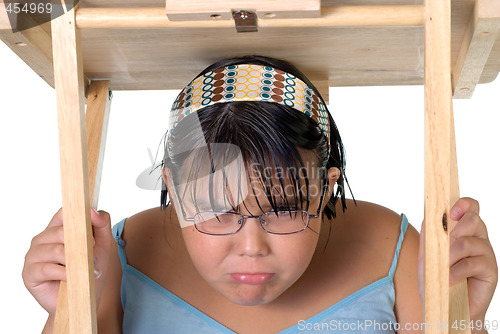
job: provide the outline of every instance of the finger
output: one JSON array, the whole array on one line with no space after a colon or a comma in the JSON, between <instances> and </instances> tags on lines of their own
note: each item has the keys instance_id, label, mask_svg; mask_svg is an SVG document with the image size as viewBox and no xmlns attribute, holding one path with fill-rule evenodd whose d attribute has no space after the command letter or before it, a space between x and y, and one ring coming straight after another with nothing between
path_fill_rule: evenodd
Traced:
<instances>
[{"instance_id":1,"label":"finger","mask_svg":"<svg viewBox=\"0 0 500 334\"><path fill-rule=\"evenodd\" d=\"M26 269L23 273L23 277L25 284L30 287L35 287L46 282L51 281L57 281L66 280L66 272L65 267L57 264L51 263L36 263Z\"/></svg>"},{"instance_id":2,"label":"finger","mask_svg":"<svg viewBox=\"0 0 500 334\"><path fill-rule=\"evenodd\" d=\"M482 256L470 257L465 258L461 260L455 264L450 268L450 285L453 285L464 279L470 278L474 278L482 281L489 282L493 282L495 279L495 267L492 263L491 257L483 255Z\"/></svg>"},{"instance_id":3,"label":"finger","mask_svg":"<svg viewBox=\"0 0 500 334\"><path fill-rule=\"evenodd\" d=\"M451 232L450 235L451 240L456 239L463 237L471 236L478 237L484 239L488 239L487 229L484 223L478 214L474 212L470 211L465 213Z\"/></svg>"},{"instance_id":4,"label":"finger","mask_svg":"<svg viewBox=\"0 0 500 334\"><path fill-rule=\"evenodd\" d=\"M111 219L109 213L105 211L101 210L97 213L93 208L91 211L91 217L95 242L100 244L104 241L108 241L112 238L111 227Z\"/></svg>"},{"instance_id":5,"label":"finger","mask_svg":"<svg viewBox=\"0 0 500 334\"><path fill-rule=\"evenodd\" d=\"M42 244L33 248L26 256L26 265L32 265L38 263L52 263L64 265L66 264L65 259L65 252L63 244Z\"/></svg>"},{"instance_id":6,"label":"finger","mask_svg":"<svg viewBox=\"0 0 500 334\"><path fill-rule=\"evenodd\" d=\"M52 218L47 227L47 228L57 226L62 226L63 224L63 208L61 207Z\"/></svg>"},{"instance_id":7,"label":"finger","mask_svg":"<svg viewBox=\"0 0 500 334\"><path fill-rule=\"evenodd\" d=\"M450 244L450 266L454 265L461 260L468 257L475 257L489 254L493 251L491 245L488 240L483 239L475 237L463 237L458 239L452 240Z\"/></svg>"},{"instance_id":8,"label":"finger","mask_svg":"<svg viewBox=\"0 0 500 334\"><path fill-rule=\"evenodd\" d=\"M36 247L36 245L44 244L59 243L64 243L64 231L62 226L52 226L54 227L49 227L39 234L34 237L31 242L31 248Z\"/></svg>"},{"instance_id":9,"label":"finger","mask_svg":"<svg viewBox=\"0 0 500 334\"><path fill-rule=\"evenodd\" d=\"M461 219L464 214L470 211L474 212L479 215L480 207L479 208L479 203L477 200L467 197L463 197L458 200L453 206L450 211L450 218L453 220L457 221Z\"/></svg>"}]
</instances>

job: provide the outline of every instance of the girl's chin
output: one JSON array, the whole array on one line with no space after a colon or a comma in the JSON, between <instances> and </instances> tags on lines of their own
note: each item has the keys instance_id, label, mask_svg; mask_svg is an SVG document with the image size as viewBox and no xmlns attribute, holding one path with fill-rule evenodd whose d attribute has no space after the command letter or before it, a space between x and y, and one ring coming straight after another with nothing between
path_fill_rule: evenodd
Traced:
<instances>
[{"instance_id":1,"label":"girl's chin","mask_svg":"<svg viewBox=\"0 0 500 334\"><path fill-rule=\"evenodd\" d=\"M228 292L227 290L223 292L219 290L219 293L231 302L238 305L247 306L256 306L266 304L271 302L281 295L281 292L275 292L265 287L259 287L246 285L242 285L235 289L230 289Z\"/></svg>"},{"instance_id":2,"label":"girl's chin","mask_svg":"<svg viewBox=\"0 0 500 334\"><path fill-rule=\"evenodd\" d=\"M266 304L272 302L275 298L270 299L254 298L245 298L229 296L223 296L231 302L238 305L245 306L256 306Z\"/></svg>"}]
</instances>

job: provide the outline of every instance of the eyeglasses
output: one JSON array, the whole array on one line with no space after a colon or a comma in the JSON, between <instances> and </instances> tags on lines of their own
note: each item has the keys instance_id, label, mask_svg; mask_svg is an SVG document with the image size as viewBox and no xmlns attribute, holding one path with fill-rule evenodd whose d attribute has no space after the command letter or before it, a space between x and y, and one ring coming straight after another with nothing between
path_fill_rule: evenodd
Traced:
<instances>
[{"instance_id":1,"label":"eyeglasses","mask_svg":"<svg viewBox=\"0 0 500 334\"><path fill-rule=\"evenodd\" d=\"M284 235L297 233L305 230L308 226L311 218L318 218L323 204L324 192L323 192L318 210L316 215L311 215L307 210L287 210L269 211L257 216L251 215L245 215L235 212L227 211L223 212L211 211L205 211L196 213L193 218L184 218L185 220L193 222L196 230L202 233L210 235L229 235L237 233L243 226L244 220L248 218L258 218L261 226L266 232L273 234Z\"/></svg>"}]
</instances>

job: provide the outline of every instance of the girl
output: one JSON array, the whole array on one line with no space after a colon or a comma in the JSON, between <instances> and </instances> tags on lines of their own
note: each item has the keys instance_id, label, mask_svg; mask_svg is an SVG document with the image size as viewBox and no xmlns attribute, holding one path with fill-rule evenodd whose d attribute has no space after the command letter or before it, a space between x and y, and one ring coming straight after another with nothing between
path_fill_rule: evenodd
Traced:
<instances>
[{"instance_id":1,"label":"girl","mask_svg":"<svg viewBox=\"0 0 500 334\"><path fill-rule=\"evenodd\" d=\"M90 213L94 230L96 265L96 296L98 304L98 325L100 333L291 333L306 332L371 333L418 333L424 330L421 299L419 295L419 235L405 217L375 204L345 199L344 151L339 133L319 93L305 76L290 64L270 58L253 56L220 61L208 67L181 91L171 110L162 169L163 190L160 207L144 211L121 221L111 231L109 214L104 211ZM459 221L450 238L450 285L468 277L471 316L472 320L483 320L497 283L497 265L476 201L464 197L453 206L451 218ZM34 238L26 258L23 278L28 289L50 315L43 332L52 333L59 281L65 279L61 208L43 232ZM479 333L486 332L482 327L473 329Z\"/></svg>"}]
</instances>

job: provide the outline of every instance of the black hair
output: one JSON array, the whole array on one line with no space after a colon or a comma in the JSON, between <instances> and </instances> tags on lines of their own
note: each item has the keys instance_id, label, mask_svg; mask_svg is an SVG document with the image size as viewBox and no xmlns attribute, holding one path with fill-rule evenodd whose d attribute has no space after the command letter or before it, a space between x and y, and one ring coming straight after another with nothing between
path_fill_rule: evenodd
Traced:
<instances>
[{"instance_id":1,"label":"black hair","mask_svg":"<svg viewBox=\"0 0 500 334\"><path fill-rule=\"evenodd\" d=\"M169 151L176 151L176 147L196 147L196 143L205 141L207 145L218 143L232 144L239 148L245 164L257 164L260 182L273 209L278 210L275 197L272 192L273 186L272 178L266 176L264 169L268 167L303 170L304 164L298 148L311 151L322 167L321 182L322 187L328 187L327 169L337 167L341 172L337 182L337 187L325 207L324 212L329 219L336 216L335 208L337 201L341 200L343 212L346 208L344 181L350 189L345 173L345 153L339 132L329 112L328 113L330 129L330 145L327 145L326 139L319 127L310 117L290 107L272 102L244 101L236 101L209 105L187 116L178 124L170 135ZM195 178L200 176L201 166L211 160L211 170L215 169L213 161L222 159L222 166L235 157L222 152L215 152L209 148L208 154L188 152L173 155L165 153L163 163L175 173L180 171L187 172L183 167L188 157L193 157L189 160L190 177ZM246 56L238 58L223 59L207 67L197 77L214 70L232 65L245 64L268 66L290 73L300 79L313 89L327 107L319 92L305 75L294 66L286 61L260 56ZM287 178L294 186L295 203L302 203L306 197L306 207L309 207L309 187L307 175L302 175L306 183L306 194L299 190L301 174L292 172ZM161 198L161 209L167 208L167 190L163 183ZM203 136L193 136L189 128L201 124ZM282 188L286 179L279 176L279 182ZM290 207L287 198L284 202ZM174 179L179 175L173 174ZM196 190L192 189L194 195Z\"/></svg>"}]
</instances>

